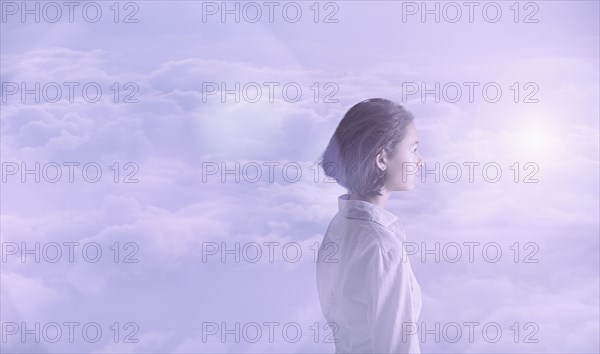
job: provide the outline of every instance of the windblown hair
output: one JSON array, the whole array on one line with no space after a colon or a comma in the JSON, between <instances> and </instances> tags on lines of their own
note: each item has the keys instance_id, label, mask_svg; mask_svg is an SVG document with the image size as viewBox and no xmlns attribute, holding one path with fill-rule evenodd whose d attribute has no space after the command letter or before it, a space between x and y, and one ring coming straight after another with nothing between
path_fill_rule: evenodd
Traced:
<instances>
[{"instance_id":1,"label":"windblown hair","mask_svg":"<svg viewBox=\"0 0 600 354\"><path fill-rule=\"evenodd\" d=\"M364 198L369 198L380 194L386 180L386 171L382 171L376 164L376 156L384 149L390 158L394 156L396 146L406 136L406 128L414 119L413 114L397 103L386 99L378 98L372 98L357 103L347 111L340 122L320 160L319 163L326 175L334 179L351 193Z\"/></svg>"}]
</instances>

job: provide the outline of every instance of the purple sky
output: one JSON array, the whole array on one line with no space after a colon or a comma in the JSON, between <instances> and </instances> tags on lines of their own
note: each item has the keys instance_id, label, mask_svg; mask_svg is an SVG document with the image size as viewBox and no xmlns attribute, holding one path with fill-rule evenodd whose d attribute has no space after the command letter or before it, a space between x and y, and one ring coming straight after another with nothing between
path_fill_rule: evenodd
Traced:
<instances>
[{"instance_id":1,"label":"purple sky","mask_svg":"<svg viewBox=\"0 0 600 354\"><path fill-rule=\"evenodd\" d=\"M262 20L251 24L256 8L240 5L240 24L233 15L206 14L221 2L179 1L138 1L120 4L118 15L112 2L96 1L103 14L92 24L82 16L83 1L75 9L71 23L65 6L58 22L49 24L57 10L40 2L40 23L32 13L21 20L21 2L0 1L1 76L1 291L2 351L13 352L333 352L316 292L314 252L337 208L337 197L346 192L313 167L347 108L361 100L377 96L397 100L413 112L427 169L433 171L412 192L393 193L387 208L401 218L414 251L410 259L423 293L422 326L440 330L422 340L421 351L442 353L561 352L599 353L599 168L599 5L597 1L476 2L471 23L467 6L457 3L463 16L453 24L456 8L446 2L427 2L429 10L439 6L440 22L431 13L422 22L420 2L277 2L272 24L261 1ZM81 334L83 326L92 322L103 331L94 344ZM209 334L214 322L232 330L239 322L241 336ZM240 83L240 99L213 91L223 83L229 91ZM240 263L231 254L221 263L222 245L231 249L240 244ZM21 322L30 331L39 322L40 342L32 332L21 339ZM84 180L81 168L88 163L86 178L94 179L96 165L103 170L96 183ZM32 93L21 97L21 88L32 89L40 82L40 103ZM98 263L92 263L96 248L88 246L87 260L81 254L84 245L101 247ZM71 344L65 322L78 322ZM36 173L23 174L23 167L33 170L39 161L40 183L35 182ZM32 249L40 243L40 262L22 248ZM465 323L478 322L471 342ZM57 243L63 253L55 264L46 260L55 256ZM71 263L68 242L79 242ZM277 322L272 343L269 339L269 322ZM257 243L263 254L258 262L247 261L255 256ZM272 264L266 242L275 242ZM233 170L238 162L240 169L222 177L223 167ZM103 90L98 102L93 101L96 86ZM297 22L291 23L297 7L303 11ZM263 335L252 343L257 323ZM297 327L303 331L297 342L291 341ZM502 329L502 336L493 343L496 326ZM69 102L69 85L75 85L73 102ZM86 16L93 18L96 7L88 6ZM440 95L422 93L440 86ZM458 245L463 257L452 263ZM463 176L452 184L458 165ZM473 183L466 163L474 163ZM494 165L503 171L496 183ZM60 86L62 99L51 102ZM286 337L281 328L293 323ZM463 331L455 343L456 325ZM473 263L467 245L474 245ZM58 165L62 174L53 184ZM263 174L254 179L257 165ZM63 332L57 338L55 322ZM299 86L301 95L291 103ZM492 263L497 249L503 253Z\"/></svg>"}]
</instances>

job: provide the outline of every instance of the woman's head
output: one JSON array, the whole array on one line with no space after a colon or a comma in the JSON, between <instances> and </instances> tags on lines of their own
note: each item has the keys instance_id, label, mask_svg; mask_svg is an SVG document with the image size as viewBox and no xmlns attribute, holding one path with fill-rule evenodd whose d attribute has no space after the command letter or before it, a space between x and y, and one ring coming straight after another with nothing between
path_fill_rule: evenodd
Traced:
<instances>
[{"instance_id":1,"label":"woman's head","mask_svg":"<svg viewBox=\"0 0 600 354\"><path fill-rule=\"evenodd\" d=\"M378 98L371 98L358 103L348 110L339 124L322 156L320 163L326 175L333 178L351 193L367 199L381 194L382 189L390 191L411 190L414 186L418 167L422 162L421 157L416 150L417 143L417 134L413 121L413 115L402 106L390 100Z\"/></svg>"}]
</instances>

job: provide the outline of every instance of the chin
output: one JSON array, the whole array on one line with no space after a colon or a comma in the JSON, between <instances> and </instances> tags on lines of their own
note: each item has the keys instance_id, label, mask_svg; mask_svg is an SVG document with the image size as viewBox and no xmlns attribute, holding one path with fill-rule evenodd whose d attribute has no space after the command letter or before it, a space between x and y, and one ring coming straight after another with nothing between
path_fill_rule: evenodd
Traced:
<instances>
[{"instance_id":1,"label":"chin","mask_svg":"<svg viewBox=\"0 0 600 354\"><path fill-rule=\"evenodd\" d=\"M415 185L413 184L405 184L393 190L396 191L409 191L413 189L414 189Z\"/></svg>"}]
</instances>

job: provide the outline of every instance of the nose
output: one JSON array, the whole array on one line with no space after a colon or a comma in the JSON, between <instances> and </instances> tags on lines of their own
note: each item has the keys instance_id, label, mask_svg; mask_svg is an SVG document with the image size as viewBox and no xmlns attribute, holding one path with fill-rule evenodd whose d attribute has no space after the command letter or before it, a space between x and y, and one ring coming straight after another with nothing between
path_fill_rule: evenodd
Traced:
<instances>
[{"instance_id":1,"label":"nose","mask_svg":"<svg viewBox=\"0 0 600 354\"><path fill-rule=\"evenodd\" d=\"M417 166L417 170L419 173L421 169L424 162L423 158L422 158L421 154L418 154Z\"/></svg>"}]
</instances>

